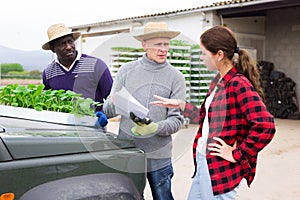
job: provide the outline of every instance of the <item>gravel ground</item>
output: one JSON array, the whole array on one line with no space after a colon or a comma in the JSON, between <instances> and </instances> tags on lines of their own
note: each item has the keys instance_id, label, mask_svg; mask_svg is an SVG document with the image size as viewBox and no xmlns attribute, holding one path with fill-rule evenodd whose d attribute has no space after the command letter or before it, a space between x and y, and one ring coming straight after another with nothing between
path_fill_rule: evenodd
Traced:
<instances>
[{"instance_id":1,"label":"gravel ground","mask_svg":"<svg viewBox=\"0 0 300 200\"><path fill-rule=\"evenodd\" d=\"M42 80L38 79L0 79L0 86L4 86L8 84L15 84L24 85L33 84L37 85L42 83Z\"/></svg>"},{"instance_id":2,"label":"gravel ground","mask_svg":"<svg viewBox=\"0 0 300 200\"><path fill-rule=\"evenodd\" d=\"M300 156L300 120L275 119L276 129L276 133L274 138L268 146L260 152L258 159L257 173L249 189L244 181L242 182L238 191L237 200L292 200L299 199L300 195ZM172 181L174 200L183 200L187 199L188 194L192 181L191 177L193 173L192 150L192 143L198 127L197 125L189 125L189 128L183 128L177 133L173 135L173 165L175 174ZM108 130L117 133L118 129L118 120L109 122ZM145 200L152 200L151 192L148 183L145 190Z\"/></svg>"}]
</instances>

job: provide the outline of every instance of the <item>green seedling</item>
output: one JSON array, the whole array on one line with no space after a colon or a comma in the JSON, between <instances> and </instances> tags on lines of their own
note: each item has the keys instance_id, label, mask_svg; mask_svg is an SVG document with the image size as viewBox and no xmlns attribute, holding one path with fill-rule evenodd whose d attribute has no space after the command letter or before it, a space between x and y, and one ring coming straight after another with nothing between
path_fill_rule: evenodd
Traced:
<instances>
[{"instance_id":1,"label":"green seedling","mask_svg":"<svg viewBox=\"0 0 300 200\"><path fill-rule=\"evenodd\" d=\"M58 90L44 90L44 84L36 85L30 84L26 86L15 84L8 84L10 85L0 87L0 104L10 106L26 108L31 108L40 111L45 110L49 111L69 113L81 116L85 115L90 116L95 116L94 112L96 107L102 105L98 102L96 102L89 98L84 98L79 94L72 91Z\"/></svg>"}]
</instances>

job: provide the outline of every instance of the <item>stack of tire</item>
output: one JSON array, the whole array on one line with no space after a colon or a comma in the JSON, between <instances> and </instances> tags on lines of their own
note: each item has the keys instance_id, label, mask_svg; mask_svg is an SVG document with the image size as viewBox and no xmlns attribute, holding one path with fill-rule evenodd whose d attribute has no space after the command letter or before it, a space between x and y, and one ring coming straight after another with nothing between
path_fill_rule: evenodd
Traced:
<instances>
[{"instance_id":1,"label":"stack of tire","mask_svg":"<svg viewBox=\"0 0 300 200\"><path fill-rule=\"evenodd\" d=\"M285 73L278 71L274 70L274 65L272 62L264 61L260 61L256 64L260 70L261 80L261 85L264 91L265 97L265 103L268 109L272 114L275 118L290 119L300 119L300 115L298 105L296 94L296 85L294 81L290 78L285 75Z\"/></svg>"}]
</instances>

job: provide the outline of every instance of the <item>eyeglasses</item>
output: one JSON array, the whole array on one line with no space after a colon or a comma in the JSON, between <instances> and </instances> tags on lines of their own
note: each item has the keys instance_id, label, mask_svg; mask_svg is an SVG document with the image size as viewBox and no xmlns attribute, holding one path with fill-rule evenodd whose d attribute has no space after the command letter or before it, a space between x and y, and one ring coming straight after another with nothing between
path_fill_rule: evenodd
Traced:
<instances>
[{"instance_id":1,"label":"eyeglasses","mask_svg":"<svg viewBox=\"0 0 300 200\"><path fill-rule=\"evenodd\" d=\"M156 43L154 44L147 44L148 47L151 48L159 50L169 50L169 47L170 49L169 43Z\"/></svg>"}]
</instances>

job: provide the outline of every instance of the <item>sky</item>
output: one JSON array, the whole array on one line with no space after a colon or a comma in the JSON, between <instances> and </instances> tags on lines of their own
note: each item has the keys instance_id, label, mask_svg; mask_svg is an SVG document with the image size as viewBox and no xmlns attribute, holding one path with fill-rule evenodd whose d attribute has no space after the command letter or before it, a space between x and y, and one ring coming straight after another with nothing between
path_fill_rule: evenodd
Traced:
<instances>
[{"instance_id":1,"label":"sky","mask_svg":"<svg viewBox=\"0 0 300 200\"><path fill-rule=\"evenodd\" d=\"M47 42L47 30L50 25L61 22L69 26L81 25L100 22L110 20L120 19L128 17L133 17L182 9L198 7L222 0L107 0L109 1L91 0L78 1L62 0L40 1L34 0L11 0L1 2L0 17L0 24L1 30L0 45L15 49L30 51L31 50L40 50L43 43Z\"/></svg>"}]
</instances>

